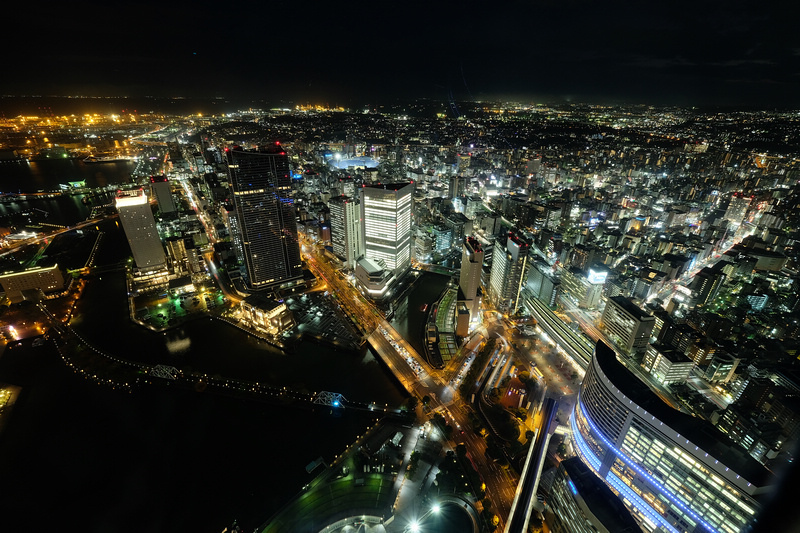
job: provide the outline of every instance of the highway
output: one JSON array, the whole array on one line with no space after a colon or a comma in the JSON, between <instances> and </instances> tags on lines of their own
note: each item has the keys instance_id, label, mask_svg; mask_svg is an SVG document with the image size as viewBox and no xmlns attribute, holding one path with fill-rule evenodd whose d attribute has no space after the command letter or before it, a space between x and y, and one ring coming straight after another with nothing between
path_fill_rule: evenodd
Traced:
<instances>
[{"instance_id":1,"label":"highway","mask_svg":"<svg viewBox=\"0 0 800 533\"><path fill-rule=\"evenodd\" d=\"M515 475L486 456L486 440L473 432L470 419L471 407L464 401L456 396L450 382L455 383L469 353L480 345L485 338L479 332L474 334L457 357L443 370L435 370L385 321L376 307L345 279L344 275L319 253L316 246L304 240L303 252L307 263L317 277L328 284L328 288L367 337L373 348L407 391L418 398L431 397L428 407L432 412L442 412L454 427L452 445L464 444L470 459L484 483L486 495L493 501L493 512L499 516L502 526L510 510L515 491L517 480Z\"/></svg>"}]
</instances>

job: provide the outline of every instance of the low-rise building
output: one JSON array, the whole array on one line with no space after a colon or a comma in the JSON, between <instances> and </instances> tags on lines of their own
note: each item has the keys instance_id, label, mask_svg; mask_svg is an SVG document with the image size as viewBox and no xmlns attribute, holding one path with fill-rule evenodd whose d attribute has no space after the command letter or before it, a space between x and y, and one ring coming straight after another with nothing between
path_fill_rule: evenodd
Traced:
<instances>
[{"instance_id":1,"label":"low-rise building","mask_svg":"<svg viewBox=\"0 0 800 533\"><path fill-rule=\"evenodd\" d=\"M26 293L32 291L35 293L46 294L60 291L64 289L65 285L65 278L57 264L47 267L37 267L17 272L10 272L0 275L0 283L7 296L12 303L18 303L26 299Z\"/></svg>"},{"instance_id":2,"label":"low-rise building","mask_svg":"<svg viewBox=\"0 0 800 533\"><path fill-rule=\"evenodd\" d=\"M245 324L254 329L272 335L276 335L289 328L294 325L294 319L293 315L284 302L276 300L263 294L255 293L242 300L240 305L241 313L240 318Z\"/></svg>"}]
</instances>

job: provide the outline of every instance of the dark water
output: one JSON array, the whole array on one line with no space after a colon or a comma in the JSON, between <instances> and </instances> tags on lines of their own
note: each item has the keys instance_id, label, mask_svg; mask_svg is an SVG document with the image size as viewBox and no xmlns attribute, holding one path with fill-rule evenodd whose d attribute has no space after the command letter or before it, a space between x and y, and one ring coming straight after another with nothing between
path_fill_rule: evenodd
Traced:
<instances>
[{"instance_id":1,"label":"dark water","mask_svg":"<svg viewBox=\"0 0 800 533\"><path fill-rule=\"evenodd\" d=\"M85 220L91 212L91 205L83 202L85 195L68 195L52 198L48 198L24 200L18 200L11 202L0 202L0 225L7 224L17 224L21 222L36 223L44 223L68 226L73 225L77 221ZM113 198L112 194L91 194L90 199L93 204L102 205L112 202Z\"/></svg>"},{"instance_id":2,"label":"dark water","mask_svg":"<svg viewBox=\"0 0 800 533\"><path fill-rule=\"evenodd\" d=\"M429 272L423 272L411 291L399 301L391 321L392 326L407 340L418 353L423 354L423 338L427 313L446 287L450 277ZM421 309L424 304L428 304L428 308L424 313Z\"/></svg>"},{"instance_id":3,"label":"dark water","mask_svg":"<svg viewBox=\"0 0 800 533\"><path fill-rule=\"evenodd\" d=\"M136 167L136 162L126 162L85 164L78 160L69 159L57 160L51 160L24 162L0 162L0 193L28 194L43 191L47 192L60 190L60 184L66 184L71 181L85 181L88 188L96 188L129 184L133 181L131 175ZM5 201L0 202L0 225L11 225L23 223L44 223L60 225L72 225L87 218L90 214L92 205L101 205L110 203L113 199L111 193L102 193L67 195L50 198L38 198L31 196L24 200Z\"/></svg>"},{"instance_id":4,"label":"dark water","mask_svg":"<svg viewBox=\"0 0 800 533\"><path fill-rule=\"evenodd\" d=\"M130 183L132 174L137 164L132 161L127 161L108 163L85 164L81 160L73 159L54 159L47 160L24 162L0 162L0 193L33 193L39 191L51 191L60 189L60 184L66 184L72 181L86 181L86 186L91 188Z\"/></svg>"},{"instance_id":5,"label":"dark water","mask_svg":"<svg viewBox=\"0 0 800 533\"><path fill-rule=\"evenodd\" d=\"M128 394L94 384L72 374L49 348L33 348L25 350L7 350L0 361L0 379L21 378L25 388L0 439L0 472L5 486L0 503L2 531L43 530L57 523L59 530L102 532L155 532L180 531L219 532L235 518L251 530L270 516L309 479L304 466L321 455L328 460L343 449L372 422L354 413L335 418L327 414L178 390L147 388Z\"/></svg>"},{"instance_id":6,"label":"dark water","mask_svg":"<svg viewBox=\"0 0 800 533\"><path fill-rule=\"evenodd\" d=\"M23 393L0 440L0 476L7 484L0 500L0 530L39 529L54 525L62 529L107 532L179 531L218 532L235 518L250 531L271 516L310 479L304 467L319 456L329 461L374 422L373 414L351 410L333 417L328 410L281 406L174 389L145 388L126 393L96 385L72 374L49 347L22 350L7 350L0 358L0 380L24 385ZM88 282L75 319L75 329L101 349L138 361L159 362L222 376L250 379L312 390L331 390L354 400L399 404L405 396L390 373L366 350L359 353L341 352L313 343L301 344L295 354L285 354L222 323L205 318L163 335L134 326L128 319L123 273L105 273ZM97 265L111 264L130 254L121 229L112 222L100 225L106 235L97 256Z\"/></svg>"}]
</instances>

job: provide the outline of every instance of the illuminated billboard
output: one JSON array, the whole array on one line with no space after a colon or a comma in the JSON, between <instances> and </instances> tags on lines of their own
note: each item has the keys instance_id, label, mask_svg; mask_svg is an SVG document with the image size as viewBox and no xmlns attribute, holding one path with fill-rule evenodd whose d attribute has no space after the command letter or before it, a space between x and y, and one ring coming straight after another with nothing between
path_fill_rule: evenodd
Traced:
<instances>
[{"instance_id":1,"label":"illuminated billboard","mask_svg":"<svg viewBox=\"0 0 800 533\"><path fill-rule=\"evenodd\" d=\"M588 281L592 284L604 284L608 275L608 271L598 271L590 268L587 275Z\"/></svg>"}]
</instances>

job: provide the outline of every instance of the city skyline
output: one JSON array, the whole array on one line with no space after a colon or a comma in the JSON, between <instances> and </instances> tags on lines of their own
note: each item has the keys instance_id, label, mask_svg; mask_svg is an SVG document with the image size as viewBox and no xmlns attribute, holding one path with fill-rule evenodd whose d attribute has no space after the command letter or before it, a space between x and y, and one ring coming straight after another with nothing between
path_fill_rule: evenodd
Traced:
<instances>
[{"instance_id":1,"label":"city skyline","mask_svg":"<svg viewBox=\"0 0 800 533\"><path fill-rule=\"evenodd\" d=\"M222 115L144 113L5 117L0 148L3 180L0 279L4 345L0 376L19 386L12 366L42 354L63 371L61 387L106 388L132 416L100 415L118 430L85 444L87 468L101 467L91 442L115 451L120 434L144 447L149 465L164 448L140 442L143 436L158 442L171 428L146 431L151 409L138 403L152 394L213 404L232 397L238 405L214 413L239 417L238 430L213 433L255 444L246 472L259 480L259 497L248 504L246 525L268 533L354 527L368 518L389 533L422 530L444 507L486 531L551 519L553 475L560 460L575 456L623 498L644 530L744 532L793 483L800 432L797 289L800 283L800 130L793 112L704 112L696 109L577 105L548 106L495 103L462 107L458 117L421 102L414 113L321 108L247 109ZM173 458L176 473L184 467L202 475L232 455L203 448L209 439L191 430L167 440L188 453ZM580 513L599 528L610 521L579 502L593 484L571 483L575 469L559 482L561 513ZM164 497L164 515L174 520L231 517L230 502L183 504ZM250 434L250 404L294 418L261 442ZM144 521L155 517L129 489L128 472L107 482L109 498L122 497ZM40 438L19 433L0 437L0 467ZM63 464L82 439L55 430L50 463ZM299 411L333 423L364 419L334 440ZM158 258L158 271L142 275L140 236ZM237 492L237 466L207 485ZM206 412L190 408L191 416L167 416L204 428ZM13 413L24 420L33 406L24 393ZM185 494L181 482L195 479L177 474L170 494ZM791 477L762 483L763 469ZM105 515L65 500L90 519ZM353 500L370 501L351 522ZM49 473L19 477L36 487ZM95 418L85 405L69 416ZM445 492L457 500L436 501Z\"/></svg>"},{"instance_id":2,"label":"city skyline","mask_svg":"<svg viewBox=\"0 0 800 533\"><path fill-rule=\"evenodd\" d=\"M800 85L800 42L783 10L750 0L718 5L681 2L660 10L652 6L608 5L579 0L571 2L505 2L490 9L480 5L411 3L395 9L359 1L346 6L301 2L282 7L276 20L272 6L250 5L232 10L210 2L143 6L120 17L96 1L78 10L59 4L50 5L47 17L37 21L41 40L27 38L28 26L21 24L8 28L10 42L25 42L25 61L17 61L0 82L0 95L162 96L245 98L357 106L395 99L427 98L448 101L503 99L534 101L706 105L795 106ZM66 39L77 43L73 48L56 45ZM222 14L225 24L214 22Z\"/></svg>"}]
</instances>

